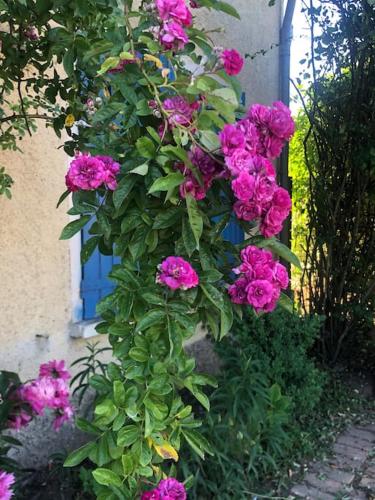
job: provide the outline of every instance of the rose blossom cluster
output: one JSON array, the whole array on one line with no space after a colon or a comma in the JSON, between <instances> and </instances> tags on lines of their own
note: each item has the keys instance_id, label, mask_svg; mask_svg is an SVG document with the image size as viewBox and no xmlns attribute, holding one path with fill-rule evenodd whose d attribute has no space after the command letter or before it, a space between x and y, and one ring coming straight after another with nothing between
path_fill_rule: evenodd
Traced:
<instances>
[{"instance_id":1,"label":"rose blossom cluster","mask_svg":"<svg viewBox=\"0 0 375 500\"><path fill-rule=\"evenodd\" d=\"M238 218L247 221L260 221L260 232L266 237L272 237L280 232L284 221L287 217L291 208L291 200L287 191L277 185L273 166L269 159L279 156L286 141L290 140L294 132L294 123L289 109L282 102L275 102L272 108L258 104L251 107L246 118L234 124L227 124L219 135L226 164L233 178L232 183L232 189L237 199L234 205L234 210Z\"/></svg>"},{"instance_id":2,"label":"rose blossom cluster","mask_svg":"<svg viewBox=\"0 0 375 500\"><path fill-rule=\"evenodd\" d=\"M40 366L38 378L32 381L18 387L13 396L14 409L9 419L8 423L9 427L18 430L22 427L26 426L32 419L35 415L43 415L45 409L49 409L53 410L55 418L53 424L53 429L58 430L64 422L70 420L73 415L73 410L69 400L70 394L67 382L71 376L65 366L65 362L53 360Z\"/></svg>"},{"instance_id":3,"label":"rose blossom cluster","mask_svg":"<svg viewBox=\"0 0 375 500\"><path fill-rule=\"evenodd\" d=\"M163 261L158 267L158 272L156 278L156 283L165 285L174 290L180 289L185 290L195 287L199 284L199 278L196 272L190 264L181 257L170 256Z\"/></svg>"},{"instance_id":4,"label":"rose blossom cluster","mask_svg":"<svg viewBox=\"0 0 375 500\"><path fill-rule=\"evenodd\" d=\"M156 31L160 42L166 50L182 50L189 41L189 39L183 27L189 27L192 23L192 14L186 5L185 0L156 0L155 4L158 12L158 15L162 22L161 28Z\"/></svg>"},{"instance_id":5,"label":"rose blossom cluster","mask_svg":"<svg viewBox=\"0 0 375 500\"><path fill-rule=\"evenodd\" d=\"M174 166L184 175L185 179L180 188L180 196L185 199L188 194L192 196L197 200L201 200L205 198L208 190L211 186L213 181L218 178L225 176L228 172L224 169L210 156L198 147L194 147L188 154L191 164L195 167L201 178L201 183L200 183L192 170L188 166L183 163L178 163Z\"/></svg>"},{"instance_id":6,"label":"rose blossom cluster","mask_svg":"<svg viewBox=\"0 0 375 500\"><path fill-rule=\"evenodd\" d=\"M144 492L141 497L141 500L186 500L187 498L186 490L183 484L173 478L169 478L167 479L161 480L157 487L150 491Z\"/></svg>"},{"instance_id":7,"label":"rose blossom cluster","mask_svg":"<svg viewBox=\"0 0 375 500\"><path fill-rule=\"evenodd\" d=\"M8 473L0 470L0 500L8 500L13 496L13 492L11 488L15 481L15 478L13 473Z\"/></svg>"},{"instance_id":8,"label":"rose blossom cluster","mask_svg":"<svg viewBox=\"0 0 375 500\"><path fill-rule=\"evenodd\" d=\"M241 265L233 270L236 274L240 275L233 285L230 286L228 291L233 303L238 304L247 304L252 306L256 312L270 312L274 310L276 306L282 290L287 288L289 283L289 279L287 271L285 267L274 259L271 252L254 246L249 246L241 251Z\"/></svg>"},{"instance_id":9,"label":"rose blossom cluster","mask_svg":"<svg viewBox=\"0 0 375 500\"><path fill-rule=\"evenodd\" d=\"M104 184L109 190L115 190L117 186L116 176L120 170L120 165L109 156L92 156L87 153L78 153L71 163L65 178L67 188L72 192L80 189L85 190L95 190Z\"/></svg>"}]
</instances>

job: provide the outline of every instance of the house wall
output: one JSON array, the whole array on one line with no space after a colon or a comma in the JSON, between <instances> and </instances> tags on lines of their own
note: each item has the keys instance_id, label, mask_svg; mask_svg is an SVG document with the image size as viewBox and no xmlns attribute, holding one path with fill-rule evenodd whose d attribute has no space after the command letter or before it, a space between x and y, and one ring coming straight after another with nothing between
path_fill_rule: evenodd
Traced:
<instances>
[{"instance_id":1,"label":"house wall","mask_svg":"<svg viewBox=\"0 0 375 500\"><path fill-rule=\"evenodd\" d=\"M72 337L73 298L71 263L75 256L71 252L71 243L58 240L61 229L68 221L66 200L57 211L56 202L63 191L67 160L52 129L46 129L42 123L37 133L31 138L25 138L20 144L23 152L0 152L0 164L4 165L15 181L12 201L0 197L1 230L0 235L0 347L0 369L18 371L23 380L34 377L39 364L50 359L64 359L69 363L82 354L86 341ZM278 42L281 6L279 1L273 8L268 7L268 0L233 0L229 2L238 9L242 17L241 22L217 12L206 13L203 9L195 12L199 15L199 23L207 29L221 28L224 32L212 34L216 44L230 48L235 47L243 53L253 54ZM247 59L245 68L240 78L247 95L247 103L257 102L270 103L278 97L278 49L274 48L253 60ZM205 349L200 349L201 356L205 357ZM35 456L29 454L29 459L34 460ZM36 439L29 444L41 442ZM46 428L43 423L41 433Z\"/></svg>"}]
</instances>

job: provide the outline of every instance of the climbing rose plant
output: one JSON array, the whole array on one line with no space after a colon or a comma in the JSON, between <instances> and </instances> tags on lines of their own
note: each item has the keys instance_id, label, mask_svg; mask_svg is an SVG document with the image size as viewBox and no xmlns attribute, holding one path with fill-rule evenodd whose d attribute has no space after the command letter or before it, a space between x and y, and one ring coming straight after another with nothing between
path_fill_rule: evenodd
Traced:
<instances>
[{"instance_id":1,"label":"climbing rose plant","mask_svg":"<svg viewBox=\"0 0 375 500\"><path fill-rule=\"evenodd\" d=\"M287 305L287 299L281 292L288 287L288 275L278 256L296 263L295 257L275 238L290 210L290 195L277 184L273 162L295 130L289 109L279 102L272 106L254 105L247 110L240 106L241 90L235 77L243 68L244 60L236 50L214 47L208 32L193 27L193 18L199 7L207 7L238 15L228 3L211 0L187 3L183 0L142 1L138 10L131 0L125 0L120 11L108 1L108 12L90 47L83 51L78 43L71 54L70 75L75 81L64 116L65 124L70 137L64 149L73 156L66 175L66 190L60 201L72 194L72 207L68 214L78 217L64 228L61 238L67 240L87 225L91 236L82 247L82 261L86 262L97 247L105 255L113 254L121 259L108 274L115 284L115 290L97 304L97 313L101 318L96 331L107 336L113 350L114 361L109 363L106 375L94 375L89 383L97 392L93 421L77 420L77 426L93 435L93 440L67 457L66 466L77 465L87 458L96 465L93 472L99 499L186 499L186 486L174 477L181 447L188 446L202 458L211 451L210 443L199 433L200 422L180 395L186 389L208 412L210 405L204 386L217 386L213 378L195 372L195 362L184 350L184 342L193 336L198 328L204 328L218 341L230 331L234 314L241 315L242 305L249 304L258 312L273 310L280 299ZM222 231L233 221L248 235L240 246L227 241ZM58 30L74 34L79 39L86 29L81 25L72 23Z\"/></svg>"}]
</instances>

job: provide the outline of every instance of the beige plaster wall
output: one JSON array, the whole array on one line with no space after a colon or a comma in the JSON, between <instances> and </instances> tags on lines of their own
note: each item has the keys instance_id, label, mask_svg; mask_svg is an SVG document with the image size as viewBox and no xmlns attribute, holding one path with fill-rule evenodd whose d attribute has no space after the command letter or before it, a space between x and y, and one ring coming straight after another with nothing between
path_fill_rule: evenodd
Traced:
<instances>
[{"instance_id":1,"label":"beige plaster wall","mask_svg":"<svg viewBox=\"0 0 375 500\"><path fill-rule=\"evenodd\" d=\"M72 314L72 296L70 243L58 240L61 229L68 221L66 213L67 201L56 211L56 202L63 191L67 160L62 150L57 149L60 143L51 129L46 129L42 123L37 134L21 142L22 153L0 152L0 164L5 166L15 181L12 201L0 197L0 349L0 369L19 371L22 378L33 377L38 363L55 358L65 358L69 363L81 354L86 341L70 338ZM267 0L232 0L231 4L238 9L242 17L241 22L220 13L208 13L203 9L199 11L199 22L208 29L222 27L226 32L213 35L218 46L235 47L243 53L254 53L262 49L266 49L278 41L280 18L280 3L269 9ZM247 103L258 102L270 103L278 97L278 49L273 49L264 56L259 56L253 61L247 60L245 69L240 77L247 94Z\"/></svg>"},{"instance_id":2,"label":"beige plaster wall","mask_svg":"<svg viewBox=\"0 0 375 500\"><path fill-rule=\"evenodd\" d=\"M69 242L58 241L59 235L63 226L68 222L67 202L56 211L56 202L64 189L64 178L67 162L66 156L62 150L57 149L60 144L52 129L46 129L42 123L37 134L19 143L24 153L0 152L0 164L4 165L14 180L13 197L11 201L0 196L0 278L0 369L19 371L23 379L34 376L39 363L54 358L64 358L70 361L82 353L83 341L69 338L69 326L72 315L71 296L71 279Z\"/></svg>"},{"instance_id":3,"label":"beige plaster wall","mask_svg":"<svg viewBox=\"0 0 375 500\"><path fill-rule=\"evenodd\" d=\"M279 80L279 51L277 46L271 49L270 47L278 44L283 1L277 0L275 6L269 8L267 0L232 0L228 2L235 7L241 16L241 21L217 11L208 11L203 8L198 17L200 26L210 30L220 28L223 32L211 34L216 45L228 48L235 48L243 54L247 53L252 55L262 50L268 51L265 55L259 55L253 60L247 58L244 69L239 77L246 95L246 101L248 105L255 102L270 104L278 98Z\"/></svg>"}]
</instances>

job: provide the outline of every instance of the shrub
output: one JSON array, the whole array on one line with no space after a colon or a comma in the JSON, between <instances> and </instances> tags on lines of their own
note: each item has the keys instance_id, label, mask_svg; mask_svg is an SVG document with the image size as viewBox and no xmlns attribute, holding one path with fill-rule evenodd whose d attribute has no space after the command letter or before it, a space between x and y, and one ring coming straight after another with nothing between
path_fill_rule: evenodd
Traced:
<instances>
[{"instance_id":1,"label":"shrub","mask_svg":"<svg viewBox=\"0 0 375 500\"><path fill-rule=\"evenodd\" d=\"M245 313L242 320L236 320L233 329L233 334L228 341L217 347L221 356L225 356L225 350L229 342L248 358L256 359L271 382L276 383L281 387L283 393L290 398L291 409L295 418L299 419L310 414L319 401L321 396L325 380L325 374L317 368L314 362L307 354L318 337L322 319L316 317L300 316L296 314L290 315L279 308L271 315L256 316L249 308Z\"/></svg>"},{"instance_id":2,"label":"shrub","mask_svg":"<svg viewBox=\"0 0 375 500\"><path fill-rule=\"evenodd\" d=\"M181 467L187 475L194 475L194 485L189 492L191 498L200 499L220 498L222 500L249 498L249 492L260 477L265 477L276 470L278 462L289 448L291 441L285 429L290 417L289 399L281 394L278 384L270 385L267 375L263 372L261 363L248 357L246 352L233 343L225 342L220 350L224 364L218 388L211 396L211 410L203 426L203 433L208 440L214 444L214 456L207 457L204 461L185 452L182 458Z\"/></svg>"},{"instance_id":3,"label":"shrub","mask_svg":"<svg viewBox=\"0 0 375 500\"><path fill-rule=\"evenodd\" d=\"M183 469L195 476L195 485L191 492L193 499L218 498L222 499L249 498L249 492L253 491L266 481L276 476L282 476L288 465L314 448L308 442L316 437L305 431L304 422L312 416L320 403L326 375L318 369L307 353L319 334L320 321L318 317L301 317L278 309L269 315L257 316L250 310L246 310L242 320L235 319L231 334L215 347L222 362L222 374L219 379L219 385L211 397L211 409L208 420L204 423L203 432L208 440L215 443L215 455L203 461L183 456ZM332 405L332 397L326 405L329 409Z\"/></svg>"}]
</instances>

